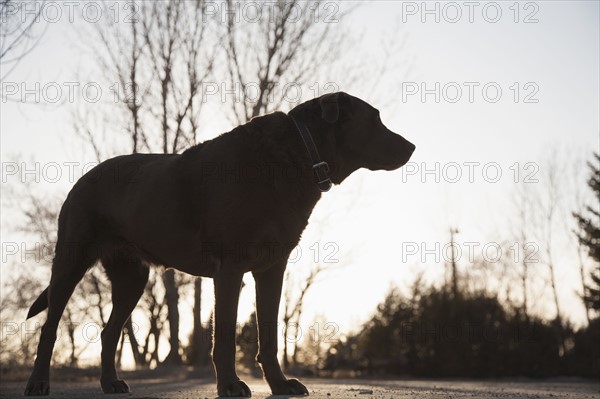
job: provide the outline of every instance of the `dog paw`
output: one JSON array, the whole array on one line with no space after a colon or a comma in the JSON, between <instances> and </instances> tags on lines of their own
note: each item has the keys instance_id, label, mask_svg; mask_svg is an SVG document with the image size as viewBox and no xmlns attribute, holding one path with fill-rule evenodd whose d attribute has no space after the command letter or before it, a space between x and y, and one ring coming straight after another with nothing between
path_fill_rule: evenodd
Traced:
<instances>
[{"instance_id":1,"label":"dog paw","mask_svg":"<svg viewBox=\"0 0 600 399\"><path fill-rule=\"evenodd\" d=\"M308 396L309 394L308 390L301 382L296 379L288 379L275 383L271 384L272 395L304 395Z\"/></svg>"},{"instance_id":2,"label":"dog paw","mask_svg":"<svg viewBox=\"0 0 600 399\"><path fill-rule=\"evenodd\" d=\"M39 380L35 381L29 380L27 384L26 388L24 392L24 396L44 396L49 395L50 389L49 385L49 381Z\"/></svg>"},{"instance_id":3,"label":"dog paw","mask_svg":"<svg viewBox=\"0 0 600 399\"><path fill-rule=\"evenodd\" d=\"M246 383L240 380L229 382L222 384L218 384L218 393L219 397L251 397L252 395L250 388L248 387Z\"/></svg>"},{"instance_id":4,"label":"dog paw","mask_svg":"<svg viewBox=\"0 0 600 399\"><path fill-rule=\"evenodd\" d=\"M105 394L118 393L129 393L130 391L128 384L122 380L113 380L109 381L101 381L101 385L102 389Z\"/></svg>"}]
</instances>

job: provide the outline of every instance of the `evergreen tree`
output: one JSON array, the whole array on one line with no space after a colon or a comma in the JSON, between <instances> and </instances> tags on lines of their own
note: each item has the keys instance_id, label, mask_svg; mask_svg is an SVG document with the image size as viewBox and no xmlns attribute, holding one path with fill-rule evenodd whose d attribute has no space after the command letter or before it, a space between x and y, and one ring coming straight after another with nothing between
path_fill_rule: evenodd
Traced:
<instances>
[{"instance_id":1,"label":"evergreen tree","mask_svg":"<svg viewBox=\"0 0 600 399\"><path fill-rule=\"evenodd\" d=\"M600 310L600 210L588 205L587 210L588 215L573 213L576 219L580 229L578 236L580 242L588 251L589 256L596 261L596 265L591 274L591 283L586 287L584 299L590 307L596 310ZM596 204L600 204L600 154L594 154L595 160L595 164L590 162L589 164L592 174L588 181L588 185L592 190L596 200Z\"/></svg>"}]
</instances>

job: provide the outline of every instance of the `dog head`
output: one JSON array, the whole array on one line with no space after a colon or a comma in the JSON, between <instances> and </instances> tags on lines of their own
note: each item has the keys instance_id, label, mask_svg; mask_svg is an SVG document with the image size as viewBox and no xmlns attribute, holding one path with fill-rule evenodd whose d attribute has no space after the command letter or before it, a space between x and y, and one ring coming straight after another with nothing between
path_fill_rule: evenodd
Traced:
<instances>
[{"instance_id":1,"label":"dog head","mask_svg":"<svg viewBox=\"0 0 600 399\"><path fill-rule=\"evenodd\" d=\"M406 164L415 150L416 146L404 138L388 129L381 121L379 111L361 99L354 97L342 92L327 94L299 105L290 112L293 117L302 119L308 126L316 143L321 156L330 166L331 171L330 175L333 182L338 184L357 169L364 168L371 170L394 170Z\"/></svg>"}]
</instances>

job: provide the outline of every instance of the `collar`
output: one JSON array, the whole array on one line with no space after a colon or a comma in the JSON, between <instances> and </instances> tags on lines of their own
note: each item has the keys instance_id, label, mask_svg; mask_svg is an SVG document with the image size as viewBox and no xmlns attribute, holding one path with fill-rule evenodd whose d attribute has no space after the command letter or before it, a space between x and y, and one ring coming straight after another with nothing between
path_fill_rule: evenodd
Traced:
<instances>
[{"instance_id":1,"label":"collar","mask_svg":"<svg viewBox=\"0 0 600 399\"><path fill-rule=\"evenodd\" d=\"M316 146L309 129L302 119L296 119L290 114L288 114L294 123L306 148L312 163L312 169L315 180L321 192L326 192L330 190L333 184L328 174L329 172L329 167L327 162L321 160Z\"/></svg>"}]
</instances>

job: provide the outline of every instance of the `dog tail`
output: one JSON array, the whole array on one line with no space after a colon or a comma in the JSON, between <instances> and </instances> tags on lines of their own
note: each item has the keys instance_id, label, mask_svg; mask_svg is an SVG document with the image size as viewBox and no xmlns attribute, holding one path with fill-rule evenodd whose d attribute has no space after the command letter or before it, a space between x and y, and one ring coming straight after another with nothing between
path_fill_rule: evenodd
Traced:
<instances>
[{"instance_id":1,"label":"dog tail","mask_svg":"<svg viewBox=\"0 0 600 399\"><path fill-rule=\"evenodd\" d=\"M45 310L48 306L48 286L38 297L31 306L27 315L27 319L28 319L36 315Z\"/></svg>"}]
</instances>

